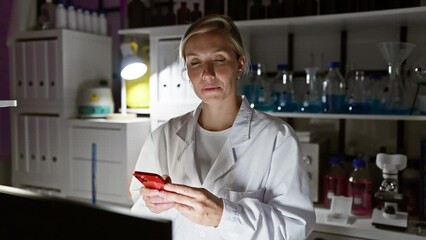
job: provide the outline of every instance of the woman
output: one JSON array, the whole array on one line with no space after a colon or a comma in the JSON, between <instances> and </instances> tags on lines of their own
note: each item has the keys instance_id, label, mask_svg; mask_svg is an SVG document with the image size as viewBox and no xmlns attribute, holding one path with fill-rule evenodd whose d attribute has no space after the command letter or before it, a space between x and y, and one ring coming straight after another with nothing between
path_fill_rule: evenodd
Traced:
<instances>
[{"instance_id":1,"label":"woman","mask_svg":"<svg viewBox=\"0 0 426 240\"><path fill-rule=\"evenodd\" d=\"M308 185L299 144L291 127L283 121L251 108L249 102L242 96L237 96L237 82L248 64L248 60L239 31L230 18L219 15L210 15L202 18L192 24L182 38L179 53L195 92L202 101L196 110L170 120L153 131L142 148L135 170L153 172L163 175L169 183L165 185L165 191L144 188L136 179L132 179L130 189L134 204L131 211L145 215L163 216L173 220L174 232L174 239L224 239L304 239L309 235L315 222L313 205L309 197Z\"/></svg>"}]
</instances>

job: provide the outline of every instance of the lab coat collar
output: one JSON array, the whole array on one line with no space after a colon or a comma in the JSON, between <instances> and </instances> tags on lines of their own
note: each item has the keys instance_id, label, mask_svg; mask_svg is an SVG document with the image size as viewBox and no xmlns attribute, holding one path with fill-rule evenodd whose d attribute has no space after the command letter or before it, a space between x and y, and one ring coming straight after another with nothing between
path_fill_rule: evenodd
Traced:
<instances>
[{"instance_id":1,"label":"lab coat collar","mask_svg":"<svg viewBox=\"0 0 426 240\"><path fill-rule=\"evenodd\" d=\"M238 113L233 125L229 136L222 150L219 154L216 160L208 174L204 182L204 186L212 184L226 172L236 163L232 151L237 146L247 141L250 137L250 125L253 114L253 110L245 97L243 96L241 105ZM182 151L179 155L178 160L181 164L187 176L196 184L200 186L203 185L203 181L199 176L195 161L195 131L200 113L203 105L201 103L194 112L190 113L180 129L176 133L179 138L183 141Z\"/></svg>"},{"instance_id":2,"label":"lab coat collar","mask_svg":"<svg viewBox=\"0 0 426 240\"><path fill-rule=\"evenodd\" d=\"M250 105L246 98L242 95L242 103L236 118L233 124L230 134L230 139L232 147L238 146L246 141L250 138L250 125L252 118L253 114L253 110ZM195 131L200 113L202 108L201 102L196 109L190 115L185 121L181 128L177 132L178 137L187 144L192 144L195 140Z\"/></svg>"}]
</instances>

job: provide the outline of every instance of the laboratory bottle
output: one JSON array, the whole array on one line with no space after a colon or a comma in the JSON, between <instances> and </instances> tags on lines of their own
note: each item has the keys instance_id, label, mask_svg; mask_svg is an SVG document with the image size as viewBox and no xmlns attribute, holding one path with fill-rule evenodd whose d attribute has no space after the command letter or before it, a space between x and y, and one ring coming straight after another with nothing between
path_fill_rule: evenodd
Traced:
<instances>
[{"instance_id":1,"label":"laboratory bottle","mask_svg":"<svg viewBox=\"0 0 426 240\"><path fill-rule=\"evenodd\" d=\"M303 97L301 105L300 103L299 111L301 112L314 113L318 113L322 112L321 103L321 99L319 82L317 78L317 73L319 69L318 67L307 67L309 68L305 68L306 77L305 79L305 83L302 87Z\"/></svg>"},{"instance_id":2,"label":"laboratory bottle","mask_svg":"<svg viewBox=\"0 0 426 240\"><path fill-rule=\"evenodd\" d=\"M202 17L202 14L199 8L199 3L194 3L193 7L194 7L193 11L191 13L191 22L195 22L197 20Z\"/></svg>"},{"instance_id":3,"label":"laboratory bottle","mask_svg":"<svg viewBox=\"0 0 426 240\"><path fill-rule=\"evenodd\" d=\"M354 168L350 175L348 179L348 196L352 198L352 206L351 210L352 214L359 215L370 215L372 212L372 182L368 171L366 168L366 160L359 158L355 158L352 163Z\"/></svg>"},{"instance_id":4,"label":"laboratory bottle","mask_svg":"<svg viewBox=\"0 0 426 240\"><path fill-rule=\"evenodd\" d=\"M325 208L330 208L333 196L346 196L347 180L347 173L341 165L341 161L340 157L336 156L331 156L328 160L329 164L328 168L323 176L323 190L322 188L323 196L323 204Z\"/></svg>"},{"instance_id":5,"label":"laboratory bottle","mask_svg":"<svg viewBox=\"0 0 426 240\"><path fill-rule=\"evenodd\" d=\"M254 0L252 6L250 6L250 11L249 9L250 15L250 19L264 19L266 14L266 7L263 3L262 0Z\"/></svg>"},{"instance_id":6,"label":"laboratory bottle","mask_svg":"<svg viewBox=\"0 0 426 240\"><path fill-rule=\"evenodd\" d=\"M251 93L249 93L252 98L252 107L259 110L264 111L273 111L273 106L271 90L271 82L267 78L264 72L260 63L251 65L252 77L251 83L252 88L250 89Z\"/></svg>"},{"instance_id":7,"label":"laboratory bottle","mask_svg":"<svg viewBox=\"0 0 426 240\"><path fill-rule=\"evenodd\" d=\"M99 20L98 13L97 11L92 11L91 14L91 22L92 28L91 26L92 32L92 33L97 34L101 33L100 32Z\"/></svg>"},{"instance_id":8,"label":"laboratory bottle","mask_svg":"<svg viewBox=\"0 0 426 240\"><path fill-rule=\"evenodd\" d=\"M296 110L295 93L292 81L292 73L288 69L288 64L277 64L277 73L273 80L272 97L274 104L274 111L281 112L293 112Z\"/></svg>"},{"instance_id":9,"label":"laboratory bottle","mask_svg":"<svg viewBox=\"0 0 426 240\"><path fill-rule=\"evenodd\" d=\"M56 12L56 8L54 4L53 5L52 0L45 0L43 4L41 5L40 10L40 14L38 17L38 24L40 25L40 29L42 30L51 29L55 26L56 26L55 22Z\"/></svg>"},{"instance_id":10,"label":"laboratory bottle","mask_svg":"<svg viewBox=\"0 0 426 240\"><path fill-rule=\"evenodd\" d=\"M345 82L343 77L340 72L339 68L341 62L331 61L328 64L328 70L323 82L322 87L322 95L321 99L322 103L322 108L324 113L340 113L344 112L345 100Z\"/></svg>"},{"instance_id":11,"label":"laboratory bottle","mask_svg":"<svg viewBox=\"0 0 426 240\"><path fill-rule=\"evenodd\" d=\"M67 8L67 28L72 30L76 30L77 28L77 17L76 12L74 8L74 6L70 5Z\"/></svg>"},{"instance_id":12,"label":"laboratory bottle","mask_svg":"<svg viewBox=\"0 0 426 240\"><path fill-rule=\"evenodd\" d=\"M353 114L366 114L370 113L370 105L367 100L368 95L367 94L367 88L365 79L363 71L355 71L355 79L352 86L351 90L352 91L347 94L348 95L347 106L347 112Z\"/></svg>"},{"instance_id":13,"label":"laboratory bottle","mask_svg":"<svg viewBox=\"0 0 426 240\"><path fill-rule=\"evenodd\" d=\"M84 9L83 11L84 19L84 31L87 32L92 32L91 15L89 10L88 9Z\"/></svg>"},{"instance_id":14,"label":"laboratory bottle","mask_svg":"<svg viewBox=\"0 0 426 240\"><path fill-rule=\"evenodd\" d=\"M184 1L182 1L181 4L180 8L177 11L177 23L180 24L186 24L190 23L190 11L187 7L187 3Z\"/></svg>"},{"instance_id":15,"label":"laboratory bottle","mask_svg":"<svg viewBox=\"0 0 426 240\"><path fill-rule=\"evenodd\" d=\"M376 114L382 114L384 113L383 109L384 109L383 103L384 105L384 95L385 87L382 79L382 74L378 73L371 73L368 77L368 83L369 81L368 88L367 101L369 104L371 109L371 113Z\"/></svg>"},{"instance_id":16,"label":"laboratory bottle","mask_svg":"<svg viewBox=\"0 0 426 240\"><path fill-rule=\"evenodd\" d=\"M67 26L67 14L66 10L62 1L60 1L59 3L58 1L55 11L56 18L55 27L58 29L66 28Z\"/></svg>"},{"instance_id":17,"label":"laboratory bottle","mask_svg":"<svg viewBox=\"0 0 426 240\"><path fill-rule=\"evenodd\" d=\"M107 19L104 12L102 10L99 14L99 33L102 35L107 35L108 31L108 24Z\"/></svg>"},{"instance_id":18,"label":"laboratory bottle","mask_svg":"<svg viewBox=\"0 0 426 240\"><path fill-rule=\"evenodd\" d=\"M81 8L77 8L76 10L77 26L77 30L80 31L84 31L84 18L83 9Z\"/></svg>"},{"instance_id":19,"label":"laboratory bottle","mask_svg":"<svg viewBox=\"0 0 426 240\"><path fill-rule=\"evenodd\" d=\"M144 27L144 26L143 22L146 10L147 7L146 7L145 3L139 0L133 0L128 3L127 8L127 12L128 28L135 28Z\"/></svg>"}]
</instances>

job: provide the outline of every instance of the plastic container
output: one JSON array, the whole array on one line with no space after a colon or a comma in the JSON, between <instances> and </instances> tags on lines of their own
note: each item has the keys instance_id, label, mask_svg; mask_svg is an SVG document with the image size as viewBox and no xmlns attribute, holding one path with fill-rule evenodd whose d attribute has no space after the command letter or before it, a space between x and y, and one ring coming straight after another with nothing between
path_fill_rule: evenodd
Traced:
<instances>
[{"instance_id":1,"label":"plastic container","mask_svg":"<svg viewBox=\"0 0 426 240\"><path fill-rule=\"evenodd\" d=\"M372 212L372 183L371 178L367 169L366 168L366 164L365 160L359 158L355 158L352 163L354 168L349 177L348 182L348 196L353 198L352 204L352 208L351 212L356 215L370 215Z\"/></svg>"},{"instance_id":2,"label":"plastic container","mask_svg":"<svg viewBox=\"0 0 426 240\"><path fill-rule=\"evenodd\" d=\"M72 30L76 30L77 28L77 16L74 6L69 5L67 9L67 28Z\"/></svg>"},{"instance_id":3,"label":"plastic container","mask_svg":"<svg viewBox=\"0 0 426 240\"><path fill-rule=\"evenodd\" d=\"M340 63L335 61L330 61L328 65L328 71L326 75L323 83L322 100L322 107L324 113L343 113L345 104L345 89L346 91L345 81L339 70Z\"/></svg>"},{"instance_id":4,"label":"plastic container","mask_svg":"<svg viewBox=\"0 0 426 240\"><path fill-rule=\"evenodd\" d=\"M341 165L341 159L337 156L333 156L329 158L329 164L330 164L328 169L325 173L323 177L323 190L322 188L323 196L323 204L325 208L330 208L331 202L333 196L346 196L347 192L346 193L348 175L344 169Z\"/></svg>"},{"instance_id":5,"label":"plastic container","mask_svg":"<svg viewBox=\"0 0 426 240\"><path fill-rule=\"evenodd\" d=\"M293 112L296 110L295 93L293 86L292 79L292 73L288 69L288 64L277 64L277 75L274 77L273 82L272 99L274 103L274 111L281 112Z\"/></svg>"},{"instance_id":6,"label":"plastic container","mask_svg":"<svg viewBox=\"0 0 426 240\"><path fill-rule=\"evenodd\" d=\"M67 13L63 3L61 2L59 2L56 7L55 12L55 13L56 18L55 27L59 29L66 28L67 26Z\"/></svg>"}]
</instances>

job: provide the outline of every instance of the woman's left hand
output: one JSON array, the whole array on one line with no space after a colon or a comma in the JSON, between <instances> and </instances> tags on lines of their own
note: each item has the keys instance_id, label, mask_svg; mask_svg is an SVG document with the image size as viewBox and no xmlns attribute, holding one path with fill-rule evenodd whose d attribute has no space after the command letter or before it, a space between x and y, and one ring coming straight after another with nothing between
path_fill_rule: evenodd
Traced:
<instances>
[{"instance_id":1,"label":"woman's left hand","mask_svg":"<svg viewBox=\"0 0 426 240\"><path fill-rule=\"evenodd\" d=\"M184 185L174 184L165 184L165 191L160 192L163 198L175 203L174 208L186 217L191 221L195 223L207 226L212 226L217 227L219 224L222 216L223 210L223 200L217 197L205 189L203 188L195 188Z\"/></svg>"}]
</instances>

